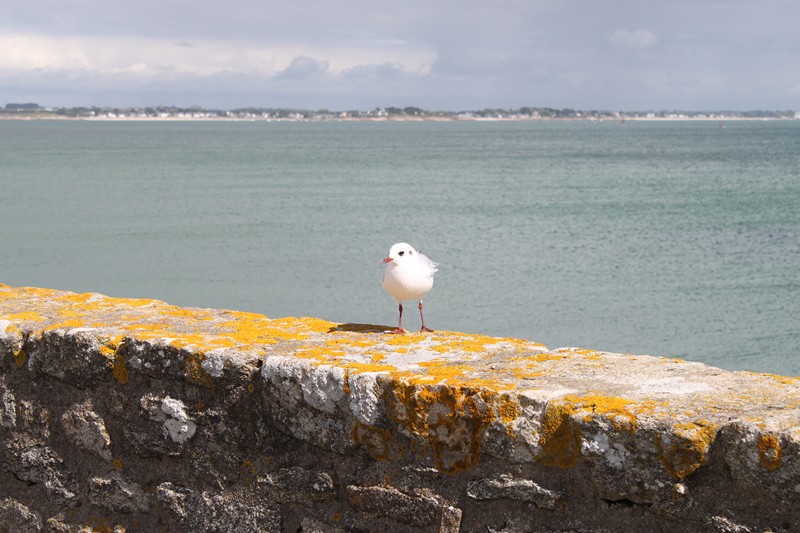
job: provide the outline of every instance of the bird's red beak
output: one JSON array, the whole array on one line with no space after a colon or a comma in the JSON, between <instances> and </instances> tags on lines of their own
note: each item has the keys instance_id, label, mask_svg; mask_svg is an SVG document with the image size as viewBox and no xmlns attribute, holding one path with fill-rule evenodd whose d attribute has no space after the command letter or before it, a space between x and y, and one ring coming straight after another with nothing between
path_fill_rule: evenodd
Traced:
<instances>
[{"instance_id":1,"label":"bird's red beak","mask_svg":"<svg viewBox=\"0 0 800 533\"><path fill-rule=\"evenodd\" d=\"M385 257L382 262L383 264L388 263L393 261L394 260L390 257Z\"/></svg>"}]
</instances>

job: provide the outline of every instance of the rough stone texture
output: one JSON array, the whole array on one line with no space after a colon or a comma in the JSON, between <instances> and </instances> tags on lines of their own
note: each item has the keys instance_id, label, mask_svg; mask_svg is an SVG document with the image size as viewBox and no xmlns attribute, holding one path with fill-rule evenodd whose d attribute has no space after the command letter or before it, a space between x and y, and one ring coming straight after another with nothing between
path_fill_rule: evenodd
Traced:
<instances>
[{"instance_id":1,"label":"rough stone texture","mask_svg":"<svg viewBox=\"0 0 800 533\"><path fill-rule=\"evenodd\" d=\"M118 473L114 473L106 477L96 477L88 480L88 499L91 504L111 512L146 513L150 510L149 498L142 488L126 480Z\"/></svg>"},{"instance_id":2,"label":"rough stone texture","mask_svg":"<svg viewBox=\"0 0 800 533\"><path fill-rule=\"evenodd\" d=\"M549 509L554 509L556 505L562 498L561 494L543 488L531 480L523 479L514 479L509 475L505 474L496 479L486 478L477 480L467 485L467 495L477 500L501 500L505 499L533 503L539 507Z\"/></svg>"},{"instance_id":3,"label":"rough stone texture","mask_svg":"<svg viewBox=\"0 0 800 533\"><path fill-rule=\"evenodd\" d=\"M27 533L38 532L42 530L43 526L41 518L27 507L19 502L11 498L6 498L0 501L0 532L5 533Z\"/></svg>"},{"instance_id":4,"label":"rough stone texture","mask_svg":"<svg viewBox=\"0 0 800 533\"><path fill-rule=\"evenodd\" d=\"M81 404L77 404L65 412L61 418L62 425L67 438L72 445L92 452L102 459L108 462L112 460L110 449L111 441L102 418L92 410L93 404L89 401Z\"/></svg>"},{"instance_id":5,"label":"rough stone texture","mask_svg":"<svg viewBox=\"0 0 800 533\"><path fill-rule=\"evenodd\" d=\"M473 532L623 531L800 532L800 378L724 370L678 360L569 348L552 350L533 342L448 332L395 336L382 333L387 327L333 323L311 318L269 319L261 315L223 310L178 308L161 302L0 285L0 531L102 531Z\"/></svg>"}]
</instances>

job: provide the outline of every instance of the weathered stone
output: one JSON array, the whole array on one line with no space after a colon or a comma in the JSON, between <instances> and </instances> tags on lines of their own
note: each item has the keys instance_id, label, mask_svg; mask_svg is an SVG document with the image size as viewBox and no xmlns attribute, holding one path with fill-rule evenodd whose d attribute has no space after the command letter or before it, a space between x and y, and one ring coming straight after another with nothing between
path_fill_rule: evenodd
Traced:
<instances>
[{"instance_id":1,"label":"weathered stone","mask_svg":"<svg viewBox=\"0 0 800 533\"><path fill-rule=\"evenodd\" d=\"M330 501L335 497L335 488L330 474L326 472L318 472L298 467L291 467L268 474L258 479L258 486L272 499L279 502L307 502Z\"/></svg>"},{"instance_id":2,"label":"weathered stone","mask_svg":"<svg viewBox=\"0 0 800 533\"><path fill-rule=\"evenodd\" d=\"M531 480L525 479L514 479L511 475L504 474L497 478L476 480L467 486L467 495L477 500L488 500L507 499L516 501L533 503L539 507L547 509L554 509L556 505L562 498L560 493L543 488Z\"/></svg>"},{"instance_id":3,"label":"weathered stone","mask_svg":"<svg viewBox=\"0 0 800 533\"><path fill-rule=\"evenodd\" d=\"M267 385L267 395L265 399L270 410L270 415L281 428L298 438L335 451L345 452L353 447L350 437L351 423L345 418L335 415L341 412L344 404L345 374L342 369L330 366L318 367L290 358L277 356L268 358L261 369L261 374ZM324 387L315 390L316 385Z\"/></svg>"},{"instance_id":4,"label":"weathered stone","mask_svg":"<svg viewBox=\"0 0 800 533\"><path fill-rule=\"evenodd\" d=\"M186 442L194 436L197 430L197 426L191 419L187 413L185 404L181 401L168 396L164 397L152 394L146 394L140 400L141 411L148 421L142 428L126 427L125 432L126 438L141 456L164 455L178 456L183 452Z\"/></svg>"},{"instance_id":5,"label":"weathered stone","mask_svg":"<svg viewBox=\"0 0 800 533\"><path fill-rule=\"evenodd\" d=\"M164 421L164 434L172 439L172 441L181 445L194 436L197 426L188 416L184 405L181 401L167 396L161 401L160 410L168 416Z\"/></svg>"},{"instance_id":6,"label":"weathered stone","mask_svg":"<svg viewBox=\"0 0 800 533\"><path fill-rule=\"evenodd\" d=\"M10 391L0 382L0 427L8 429L15 429L17 419L16 412L16 400L14 394Z\"/></svg>"},{"instance_id":7,"label":"weathered stone","mask_svg":"<svg viewBox=\"0 0 800 533\"><path fill-rule=\"evenodd\" d=\"M114 524L103 518L98 516L93 516L89 518L85 524L75 523L65 519L62 513L58 515L50 518L46 522L46 531L49 533L95 533L99 532L116 533L126 533L125 527L119 524Z\"/></svg>"},{"instance_id":8,"label":"weathered stone","mask_svg":"<svg viewBox=\"0 0 800 533\"><path fill-rule=\"evenodd\" d=\"M102 345L98 338L96 328L71 328L47 330L39 336L30 336L27 352L27 367L34 372L40 372L83 389L93 385L107 375L107 369L108 361L101 351Z\"/></svg>"},{"instance_id":9,"label":"weathered stone","mask_svg":"<svg viewBox=\"0 0 800 533\"><path fill-rule=\"evenodd\" d=\"M800 433L796 426L792 432L781 432L751 423L737 421L730 424L722 430L720 440L725 450L724 457L735 482L746 489L755 490L770 497L783 505L800 509Z\"/></svg>"},{"instance_id":10,"label":"weathered stone","mask_svg":"<svg viewBox=\"0 0 800 533\"><path fill-rule=\"evenodd\" d=\"M78 485L72 474L67 468L60 456L47 446L36 444L27 445L24 441L12 441L6 447L11 456L10 460L6 460L4 466L20 480L33 484L41 484L44 490L50 498L63 504L77 505Z\"/></svg>"},{"instance_id":11,"label":"weathered stone","mask_svg":"<svg viewBox=\"0 0 800 533\"><path fill-rule=\"evenodd\" d=\"M46 523L47 531L49 533L86 533L91 530L87 527L80 526L76 524L65 524L63 515L58 515L47 519Z\"/></svg>"},{"instance_id":12,"label":"weathered stone","mask_svg":"<svg viewBox=\"0 0 800 533\"><path fill-rule=\"evenodd\" d=\"M304 517L301 522L299 533L346 533L346 530L340 527L322 522L308 517Z\"/></svg>"},{"instance_id":13,"label":"weathered stone","mask_svg":"<svg viewBox=\"0 0 800 533\"><path fill-rule=\"evenodd\" d=\"M713 516L708 518L706 523L708 533L753 533L752 529L742 525L736 524L727 518L722 516Z\"/></svg>"},{"instance_id":14,"label":"weathered stone","mask_svg":"<svg viewBox=\"0 0 800 533\"><path fill-rule=\"evenodd\" d=\"M17 407L17 428L26 433L46 440L50 438L50 412L38 402L26 400L19 400Z\"/></svg>"},{"instance_id":15,"label":"weathered stone","mask_svg":"<svg viewBox=\"0 0 800 533\"><path fill-rule=\"evenodd\" d=\"M410 496L390 487L381 487L375 486L367 487L347 486L347 492L350 503L357 509L395 520L401 523L419 527L430 526L441 520L441 504L434 498L422 496Z\"/></svg>"},{"instance_id":16,"label":"weathered stone","mask_svg":"<svg viewBox=\"0 0 800 533\"><path fill-rule=\"evenodd\" d=\"M682 521L693 512L697 506L697 503L691 495L687 484L680 482L672 485L670 493L653 503L649 508L653 513L676 522Z\"/></svg>"},{"instance_id":17,"label":"weathered stone","mask_svg":"<svg viewBox=\"0 0 800 533\"><path fill-rule=\"evenodd\" d=\"M126 480L120 474L113 474L110 476L93 478L89 480L89 492L88 497L91 504L113 512L133 513L138 512L148 512L150 508L149 498L139 486Z\"/></svg>"},{"instance_id":18,"label":"weathered stone","mask_svg":"<svg viewBox=\"0 0 800 533\"><path fill-rule=\"evenodd\" d=\"M0 456L6 482L0 484L0 498L11 498L46 517L50 530L220 530L233 528L272 530L320 527L405 533L413 531L625 531L632 524L644 531L767 531L790 533L800 530L800 378L722 370L678 360L568 348L554 351L534 342L443 331L425 334L383 335L383 327L334 323L312 318L271 318L235 311L179 308L160 302L0 285Z\"/></svg>"},{"instance_id":19,"label":"weathered stone","mask_svg":"<svg viewBox=\"0 0 800 533\"><path fill-rule=\"evenodd\" d=\"M214 532L246 531L281 532L281 521L279 512L268 507L217 495L211 495L169 483L159 485L156 492L158 500L177 517L181 525L188 530Z\"/></svg>"},{"instance_id":20,"label":"weathered stone","mask_svg":"<svg viewBox=\"0 0 800 533\"><path fill-rule=\"evenodd\" d=\"M441 518L438 530L438 533L459 533L461 530L462 510L453 506L447 505L441 505Z\"/></svg>"},{"instance_id":21,"label":"weathered stone","mask_svg":"<svg viewBox=\"0 0 800 533\"><path fill-rule=\"evenodd\" d=\"M11 498L0 499L0 533L34 533L42 530L43 524L40 516L21 503Z\"/></svg>"},{"instance_id":22,"label":"weathered stone","mask_svg":"<svg viewBox=\"0 0 800 533\"><path fill-rule=\"evenodd\" d=\"M18 367L25 364L27 356L23 349L24 336L19 328L10 320L0 319L0 368L7 366L12 367Z\"/></svg>"},{"instance_id":23,"label":"weathered stone","mask_svg":"<svg viewBox=\"0 0 800 533\"><path fill-rule=\"evenodd\" d=\"M94 411L91 401L87 401L80 404L76 404L63 414L61 418L61 423L68 440L76 447L89 451L108 462L112 460L110 447L111 441L103 419Z\"/></svg>"}]
</instances>

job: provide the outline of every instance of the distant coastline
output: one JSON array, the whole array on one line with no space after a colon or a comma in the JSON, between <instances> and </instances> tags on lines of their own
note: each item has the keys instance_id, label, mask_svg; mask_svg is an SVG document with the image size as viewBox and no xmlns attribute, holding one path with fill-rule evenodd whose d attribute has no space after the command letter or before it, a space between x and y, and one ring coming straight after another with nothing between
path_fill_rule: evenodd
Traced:
<instances>
[{"instance_id":1,"label":"distant coastline","mask_svg":"<svg viewBox=\"0 0 800 533\"><path fill-rule=\"evenodd\" d=\"M699 121L770 120L800 120L800 112L790 110L780 111L606 111L525 107L517 109L488 109L473 111L430 111L415 107L398 107L376 108L370 111L350 110L346 111L281 109L265 108L245 108L226 110L208 110L196 106L188 108L170 107L121 108L101 107L82 107L62 108L42 107L34 103L8 104L0 111L0 120L78 120L101 121L241 121L252 122L289 121L293 122L310 121L422 122L427 121L545 121L556 120L579 121L673 121L686 120Z\"/></svg>"},{"instance_id":2,"label":"distant coastline","mask_svg":"<svg viewBox=\"0 0 800 533\"><path fill-rule=\"evenodd\" d=\"M547 122L551 121L566 122L641 122L652 121L656 122L699 121L713 122L718 121L791 121L800 119L792 117L699 117L689 116L667 117L627 117L623 119L582 117L557 118L553 117L541 118L517 117L380 117L312 118L261 118L233 117L155 117L115 116L75 117L52 114L45 114L33 116L11 116L0 114L0 121L74 121L97 122L252 122Z\"/></svg>"}]
</instances>

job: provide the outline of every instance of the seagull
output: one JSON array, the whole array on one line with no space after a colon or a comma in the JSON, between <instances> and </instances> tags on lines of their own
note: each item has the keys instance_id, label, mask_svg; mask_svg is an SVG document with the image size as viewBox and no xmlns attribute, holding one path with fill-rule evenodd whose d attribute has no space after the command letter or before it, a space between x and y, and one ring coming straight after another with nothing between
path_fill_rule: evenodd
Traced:
<instances>
[{"instance_id":1,"label":"seagull","mask_svg":"<svg viewBox=\"0 0 800 533\"><path fill-rule=\"evenodd\" d=\"M389 254L382 262L386 265L383 277L383 288L393 297L397 300L399 307L399 321L397 329L388 332L398 334L406 333L402 326L403 300L418 300L421 320L421 331L431 332L432 330L426 327L424 320L422 298L432 287L434 274L438 269L438 264L434 262L407 243L396 243L390 249Z\"/></svg>"}]
</instances>

